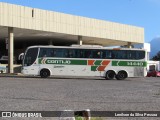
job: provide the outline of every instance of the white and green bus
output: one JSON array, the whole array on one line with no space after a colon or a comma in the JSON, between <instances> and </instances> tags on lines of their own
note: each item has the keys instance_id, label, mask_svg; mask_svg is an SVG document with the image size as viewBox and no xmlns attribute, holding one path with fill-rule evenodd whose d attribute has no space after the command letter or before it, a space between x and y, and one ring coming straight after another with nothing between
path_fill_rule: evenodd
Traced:
<instances>
[{"instance_id":1,"label":"white and green bus","mask_svg":"<svg viewBox=\"0 0 160 120\"><path fill-rule=\"evenodd\" d=\"M34 46L28 47L24 55L22 70L22 73L26 75L35 75L43 77L41 78L46 78L50 76L100 76L110 80L115 78L119 80L122 80L128 77L142 77L146 76L146 68L147 64L146 59L147 59L146 55L146 51L142 49L118 48L116 48L110 49L99 46L85 45L79 46L81 45L74 45L70 46Z\"/></svg>"}]
</instances>

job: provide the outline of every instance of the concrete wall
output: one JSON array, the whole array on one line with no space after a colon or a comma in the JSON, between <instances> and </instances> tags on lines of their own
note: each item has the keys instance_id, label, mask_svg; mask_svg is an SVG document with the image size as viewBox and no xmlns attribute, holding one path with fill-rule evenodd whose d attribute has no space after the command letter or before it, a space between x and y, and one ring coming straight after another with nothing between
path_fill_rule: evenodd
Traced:
<instances>
[{"instance_id":1,"label":"concrete wall","mask_svg":"<svg viewBox=\"0 0 160 120\"><path fill-rule=\"evenodd\" d=\"M27 29L31 29L43 31L47 31L61 33L76 35L86 36L91 37L101 38L115 40L131 42L138 43L143 43L144 41L144 29L140 27L133 26L122 24L111 22L100 20L83 17L77 16L61 13L43 10L32 8L16 5L9 4L0 2L0 26L5 26L21 28Z\"/></svg>"}]
</instances>

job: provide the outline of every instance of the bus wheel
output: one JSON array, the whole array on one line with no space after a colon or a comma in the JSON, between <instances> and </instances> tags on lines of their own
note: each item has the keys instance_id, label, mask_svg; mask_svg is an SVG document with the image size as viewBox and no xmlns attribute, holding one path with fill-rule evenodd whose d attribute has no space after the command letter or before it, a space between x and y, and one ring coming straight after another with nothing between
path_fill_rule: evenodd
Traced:
<instances>
[{"instance_id":1,"label":"bus wheel","mask_svg":"<svg viewBox=\"0 0 160 120\"><path fill-rule=\"evenodd\" d=\"M47 69L42 69L40 72L41 79L42 78L46 78L50 76L50 71Z\"/></svg>"},{"instance_id":2,"label":"bus wheel","mask_svg":"<svg viewBox=\"0 0 160 120\"><path fill-rule=\"evenodd\" d=\"M127 78L127 76L128 76L126 71L119 71L117 75L116 74L116 79L119 80L123 80Z\"/></svg>"},{"instance_id":3,"label":"bus wheel","mask_svg":"<svg viewBox=\"0 0 160 120\"><path fill-rule=\"evenodd\" d=\"M105 75L106 80L113 80L115 77L115 72L111 70L106 72L106 77Z\"/></svg>"}]
</instances>

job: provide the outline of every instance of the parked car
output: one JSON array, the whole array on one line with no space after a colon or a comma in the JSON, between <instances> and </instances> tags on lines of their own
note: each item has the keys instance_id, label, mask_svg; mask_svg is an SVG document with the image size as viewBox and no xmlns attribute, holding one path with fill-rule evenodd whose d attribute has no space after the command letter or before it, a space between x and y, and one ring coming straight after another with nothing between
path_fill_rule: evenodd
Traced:
<instances>
[{"instance_id":1,"label":"parked car","mask_svg":"<svg viewBox=\"0 0 160 120\"><path fill-rule=\"evenodd\" d=\"M148 71L147 73L147 77L160 77L160 71L156 71L154 70L152 71Z\"/></svg>"},{"instance_id":2,"label":"parked car","mask_svg":"<svg viewBox=\"0 0 160 120\"><path fill-rule=\"evenodd\" d=\"M8 62L8 56L2 56L0 59L0 63L3 64L7 64Z\"/></svg>"},{"instance_id":3,"label":"parked car","mask_svg":"<svg viewBox=\"0 0 160 120\"><path fill-rule=\"evenodd\" d=\"M0 59L0 64L8 64L8 56L2 56ZM16 63L15 56L14 58L14 63Z\"/></svg>"}]
</instances>

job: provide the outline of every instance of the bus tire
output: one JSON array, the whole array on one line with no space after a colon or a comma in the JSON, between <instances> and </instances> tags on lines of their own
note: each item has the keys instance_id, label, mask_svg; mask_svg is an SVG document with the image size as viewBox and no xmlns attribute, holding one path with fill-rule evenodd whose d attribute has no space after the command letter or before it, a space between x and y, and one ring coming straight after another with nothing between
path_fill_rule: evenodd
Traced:
<instances>
[{"instance_id":1,"label":"bus tire","mask_svg":"<svg viewBox=\"0 0 160 120\"><path fill-rule=\"evenodd\" d=\"M106 74L105 79L108 80L113 80L115 77L115 72L112 70L110 70L106 72Z\"/></svg>"},{"instance_id":2,"label":"bus tire","mask_svg":"<svg viewBox=\"0 0 160 120\"><path fill-rule=\"evenodd\" d=\"M47 69L42 69L40 72L41 79L42 78L46 78L50 76L50 71Z\"/></svg>"},{"instance_id":3,"label":"bus tire","mask_svg":"<svg viewBox=\"0 0 160 120\"><path fill-rule=\"evenodd\" d=\"M128 76L127 72L125 71L119 71L117 75L116 74L116 79L119 80L123 80L127 78Z\"/></svg>"}]
</instances>

